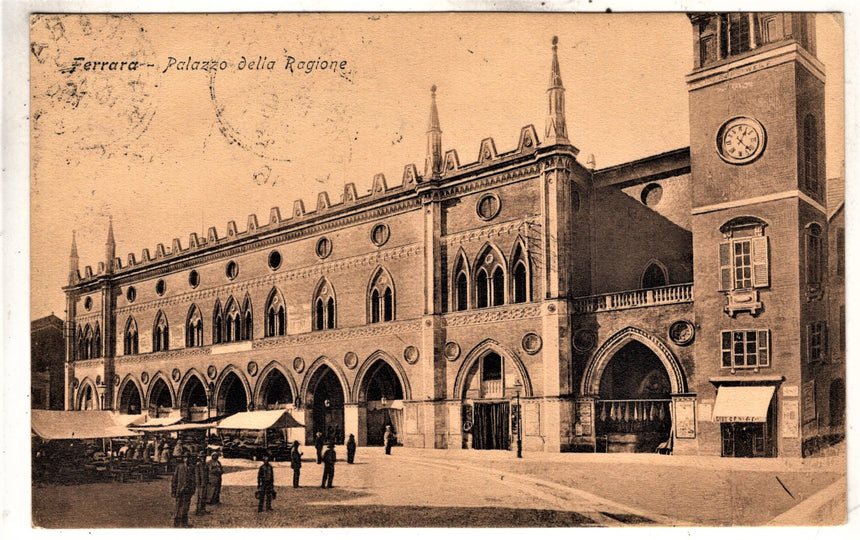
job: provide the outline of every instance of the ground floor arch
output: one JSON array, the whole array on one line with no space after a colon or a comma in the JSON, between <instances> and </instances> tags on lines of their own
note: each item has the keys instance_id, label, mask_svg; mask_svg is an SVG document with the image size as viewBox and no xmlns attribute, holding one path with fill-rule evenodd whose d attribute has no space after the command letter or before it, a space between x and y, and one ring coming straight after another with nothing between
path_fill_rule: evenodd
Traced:
<instances>
[{"instance_id":1,"label":"ground floor arch","mask_svg":"<svg viewBox=\"0 0 860 540\"><path fill-rule=\"evenodd\" d=\"M378 358L368 365L359 387L359 401L364 403L366 410L364 431L367 446L382 446L384 442L384 435L386 426L390 426L396 437L404 435L403 422L403 409L404 389L400 376L391 364L382 358Z\"/></svg>"},{"instance_id":2,"label":"ground floor arch","mask_svg":"<svg viewBox=\"0 0 860 540\"><path fill-rule=\"evenodd\" d=\"M276 367L262 374L257 388L255 404L257 409L266 410L283 409L289 407L294 401L294 397L292 387L284 372L280 369Z\"/></svg>"},{"instance_id":3,"label":"ground floor arch","mask_svg":"<svg viewBox=\"0 0 860 540\"><path fill-rule=\"evenodd\" d=\"M163 417L168 415L174 409L174 402L172 393L166 381L161 377L155 377L150 386L149 393L149 397L147 406L150 417Z\"/></svg>"},{"instance_id":4,"label":"ground floor arch","mask_svg":"<svg viewBox=\"0 0 860 540\"><path fill-rule=\"evenodd\" d=\"M305 424L309 427L307 444L312 444L315 433L320 433L325 440L338 444L344 444L344 409L347 393L336 372L327 364L321 363L309 378L307 387L306 408L310 409L311 415L311 422Z\"/></svg>"},{"instance_id":5,"label":"ground floor arch","mask_svg":"<svg viewBox=\"0 0 860 540\"><path fill-rule=\"evenodd\" d=\"M181 414L184 419L193 421L206 419L208 415L208 398L207 391L202 379L193 373L188 378L182 388L180 395L180 404Z\"/></svg>"},{"instance_id":6,"label":"ground floor arch","mask_svg":"<svg viewBox=\"0 0 860 540\"><path fill-rule=\"evenodd\" d=\"M77 410L96 410L99 408L98 403L98 395L92 383L86 380L81 386L78 396Z\"/></svg>"},{"instance_id":7,"label":"ground floor arch","mask_svg":"<svg viewBox=\"0 0 860 540\"><path fill-rule=\"evenodd\" d=\"M124 384L120 389L118 403L118 411L123 414L140 414L142 411L142 401L140 389L137 386L131 379L127 379Z\"/></svg>"},{"instance_id":8,"label":"ground floor arch","mask_svg":"<svg viewBox=\"0 0 860 540\"><path fill-rule=\"evenodd\" d=\"M229 415L248 410L249 401L249 396L246 389L246 385L234 371L228 371L222 378L218 387L216 401L216 409L218 415Z\"/></svg>"}]
</instances>

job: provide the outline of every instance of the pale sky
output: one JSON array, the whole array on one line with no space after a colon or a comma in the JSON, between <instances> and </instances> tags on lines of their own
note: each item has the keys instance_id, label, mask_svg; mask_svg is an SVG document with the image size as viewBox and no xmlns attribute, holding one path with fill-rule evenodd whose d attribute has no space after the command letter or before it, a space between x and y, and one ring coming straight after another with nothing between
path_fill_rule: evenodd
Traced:
<instances>
[{"instance_id":1,"label":"pale sky","mask_svg":"<svg viewBox=\"0 0 860 540\"><path fill-rule=\"evenodd\" d=\"M123 19L89 18L41 19L33 26L31 40L39 44L39 63L32 54L31 112L35 128L31 151L31 320L53 312L62 318L72 230L76 230L81 267L102 262L109 215L113 217L118 256L126 263L129 252L154 251L158 242L169 249L175 236L187 248L189 234L215 226L222 237L230 219L243 231L252 212L263 225L274 205L289 217L295 199L303 199L307 210L315 209L318 191L327 190L332 203L340 200L345 182L354 182L360 194L369 190L374 173L384 173L389 187L400 183L404 165L415 163L422 172L431 85L436 84L444 150L457 149L461 164L476 161L481 139L492 136L500 153L514 148L521 127L533 123L542 137L553 35L559 36L559 57L566 94L568 132L583 164L593 153L600 168L689 145L688 95L684 77L692 68L692 28L685 14L352 15L293 15L139 16ZM817 16L818 53L827 73L827 177L843 176L842 29L834 15ZM59 72L81 55L87 60L144 60L155 65L135 72ZM346 61L346 70L291 73L283 68L286 58ZM228 70L216 72L164 70L171 56L181 61L191 59L227 61ZM242 56L255 61L259 55L276 62L275 70L236 70Z\"/></svg>"}]
</instances>

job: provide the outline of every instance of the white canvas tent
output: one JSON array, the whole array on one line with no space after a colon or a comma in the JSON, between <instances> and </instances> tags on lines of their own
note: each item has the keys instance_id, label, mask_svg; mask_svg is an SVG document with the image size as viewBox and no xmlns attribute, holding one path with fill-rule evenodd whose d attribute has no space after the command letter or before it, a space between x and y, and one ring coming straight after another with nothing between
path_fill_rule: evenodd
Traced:
<instances>
[{"instance_id":1,"label":"white canvas tent","mask_svg":"<svg viewBox=\"0 0 860 540\"><path fill-rule=\"evenodd\" d=\"M73 411L31 410L31 428L33 433L45 440L96 439L119 437L134 437L139 435L128 429L122 422L128 418L121 418L128 415L118 415L110 411Z\"/></svg>"},{"instance_id":2,"label":"white canvas tent","mask_svg":"<svg viewBox=\"0 0 860 540\"><path fill-rule=\"evenodd\" d=\"M299 428L304 427L304 425L295 420L289 412L285 410L268 410L264 411L250 411L237 413L221 420L217 429L257 430Z\"/></svg>"}]
</instances>

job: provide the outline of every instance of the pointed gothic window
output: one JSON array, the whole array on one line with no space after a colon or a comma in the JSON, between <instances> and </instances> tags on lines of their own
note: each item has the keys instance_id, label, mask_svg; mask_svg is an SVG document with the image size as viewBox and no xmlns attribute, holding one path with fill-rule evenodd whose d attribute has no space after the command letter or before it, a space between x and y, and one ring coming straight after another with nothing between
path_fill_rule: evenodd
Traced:
<instances>
[{"instance_id":1,"label":"pointed gothic window","mask_svg":"<svg viewBox=\"0 0 860 540\"><path fill-rule=\"evenodd\" d=\"M464 311L468 309L468 294L469 288L468 271L465 257L461 252L454 266L453 274L455 277L455 281L452 293L453 300L452 307L454 311Z\"/></svg>"},{"instance_id":2,"label":"pointed gothic window","mask_svg":"<svg viewBox=\"0 0 860 540\"><path fill-rule=\"evenodd\" d=\"M123 350L124 355L133 355L138 354L138 332L136 322L133 317L129 317L126 324L124 333Z\"/></svg>"},{"instance_id":3,"label":"pointed gothic window","mask_svg":"<svg viewBox=\"0 0 860 540\"><path fill-rule=\"evenodd\" d=\"M476 308L484 308L489 306L489 280L485 269L481 268L478 272L476 278Z\"/></svg>"},{"instance_id":4,"label":"pointed gothic window","mask_svg":"<svg viewBox=\"0 0 860 540\"><path fill-rule=\"evenodd\" d=\"M643 274L641 281L641 288L646 289L660 287L667 285L667 278L665 272L661 266L656 263L650 263Z\"/></svg>"},{"instance_id":5,"label":"pointed gothic window","mask_svg":"<svg viewBox=\"0 0 860 540\"><path fill-rule=\"evenodd\" d=\"M393 283L391 276L386 270L380 268L372 276L369 286L368 322L372 323L393 321L394 317L394 306Z\"/></svg>"},{"instance_id":6,"label":"pointed gothic window","mask_svg":"<svg viewBox=\"0 0 860 540\"><path fill-rule=\"evenodd\" d=\"M505 291L506 287L504 263L501 256L492 247L487 246L478 257L475 264L476 270L475 279L476 307L481 308L504 305L505 301Z\"/></svg>"},{"instance_id":7,"label":"pointed gothic window","mask_svg":"<svg viewBox=\"0 0 860 540\"><path fill-rule=\"evenodd\" d=\"M102 356L101 352L102 348L102 343L100 329L98 324L96 324L94 333L92 354L91 357L93 358L97 358Z\"/></svg>"},{"instance_id":8,"label":"pointed gothic window","mask_svg":"<svg viewBox=\"0 0 860 540\"><path fill-rule=\"evenodd\" d=\"M203 345L202 334L203 330L202 321L202 317L199 309L195 304L190 308L186 328L186 347L198 347Z\"/></svg>"},{"instance_id":9,"label":"pointed gothic window","mask_svg":"<svg viewBox=\"0 0 860 540\"><path fill-rule=\"evenodd\" d=\"M167 319L163 312L159 311L156 317L153 332L153 352L165 351L169 350L169 327Z\"/></svg>"},{"instance_id":10,"label":"pointed gothic window","mask_svg":"<svg viewBox=\"0 0 860 540\"><path fill-rule=\"evenodd\" d=\"M246 298L244 304L244 310L243 308L244 316L244 326L242 335L243 339L248 340L253 340L253 311L251 305L250 298Z\"/></svg>"},{"instance_id":11,"label":"pointed gothic window","mask_svg":"<svg viewBox=\"0 0 860 540\"><path fill-rule=\"evenodd\" d=\"M242 322L241 314L235 301L231 298L228 302L225 312L225 323L224 342L228 343L241 340Z\"/></svg>"},{"instance_id":12,"label":"pointed gothic window","mask_svg":"<svg viewBox=\"0 0 860 540\"><path fill-rule=\"evenodd\" d=\"M266 310L266 336L269 337L285 335L285 307L280 293L277 289L273 289L270 294Z\"/></svg>"},{"instance_id":13,"label":"pointed gothic window","mask_svg":"<svg viewBox=\"0 0 860 540\"><path fill-rule=\"evenodd\" d=\"M529 301L529 283L528 260L525 255L522 244L517 245L512 261L513 289L512 299L513 303L521 303Z\"/></svg>"},{"instance_id":14,"label":"pointed gothic window","mask_svg":"<svg viewBox=\"0 0 860 540\"><path fill-rule=\"evenodd\" d=\"M314 318L312 328L316 330L332 329L336 327L336 307L333 288L327 279L323 278L317 287L314 297Z\"/></svg>"},{"instance_id":15,"label":"pointed gothic window","mask_svg":"<svg viewBox=\"0 0 860 540\"><path fill-rule=\"evenodd\" d=\"M93 358L93 331L89 324L87 324L84 329L82 345L81 352L81 360L87 360Z\"/></svg>"},{"instance_id":16,"label":"pointed gothic window","mask_svg":"<svg viewBox=\"0 0 860 540\"><path fill-rule=\"evenodd\" d=\"M212 344L218 344L222 343L223 321L223 315L221 305L219 301L217 301L213 312L213 337Z\"/></svg>"},{"instance_id":17,"label":"pointed gothic window","mask_svg":"<svg viewBox=\"0 0 860 540\"><path fill-rule=\"evenodd\" d=\"M822 288L824 274L823 269L822 229L820 225L814 223L807 226L806 231L806 266L807 288L812 293L819 292Z\"/></svg>"}]
</instances>

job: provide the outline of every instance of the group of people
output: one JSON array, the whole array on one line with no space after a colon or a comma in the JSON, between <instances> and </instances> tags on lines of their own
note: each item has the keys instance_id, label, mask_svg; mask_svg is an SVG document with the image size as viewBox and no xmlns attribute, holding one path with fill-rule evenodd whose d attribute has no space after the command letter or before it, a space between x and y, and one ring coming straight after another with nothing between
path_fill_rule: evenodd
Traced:
<instances>
[{"instance_id":1,"label":"group of people","mask_svg":"<svg viewBox=\"0 0 860 540\"><path fill-rule=\"evenodd\" d=\"M174 527L181 528L189 528L188 515L192 498L196 495L196 515L201 516L211 513L205 509L207 505L219 505L223 470L223 466L219 460L220 454L215 451L207 462L205 451L197 455L186 451L183 456L183 461L177 464L173 474L171 485L171 495L175 500Z\"/></svg>"},{"instance_id":2,"label":"group of people","mask_svg":"<svg viewBox=\"0 0 860 540\"><path fill-rule=\"evenodd\" d=\"M184 455L184 461L177 466L173 475L171 491L176 501L174 517L174 527L192 527L188 522L188 516L191 500L196 492L197 496L196 516L210 513L206 509L206 505L220 504L221 479L223 471L218 452L212 454L211 459L207 461L204 452L198 457L187 451ZM272 511L272 502L276 497L274 474L269 455L265 454L261 465L258 470L255 497L258 501L257 512ZM324 439L322 433L317 432L315 438L317 464L323 464L323 472L321 488L332 488L337 457L334 443ZM303 452L299 452L299 442L294 440L290 454L290 466L293 471L293 488L299 488ZM350 434L346 443L347 463L354 463L357 446L354 435ZM390 426L386 426L384 438L386 454L390 454L391 448L396 440Z\"/></svg>"}]
</instances>

